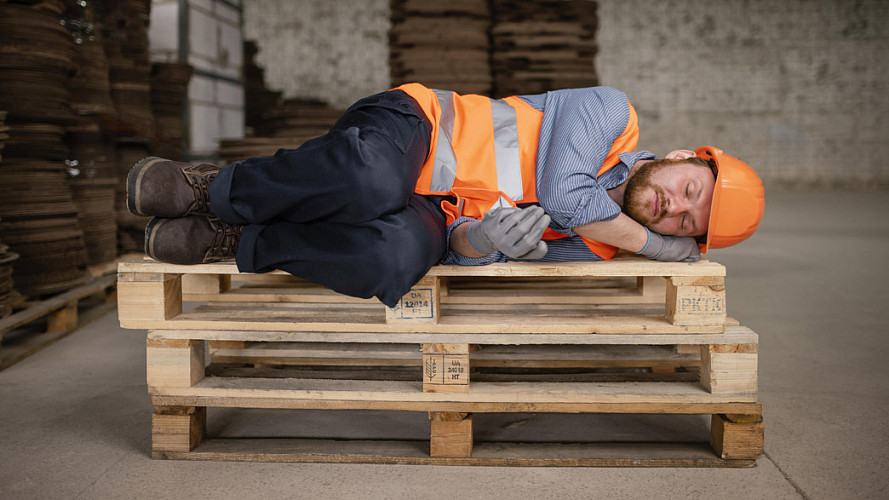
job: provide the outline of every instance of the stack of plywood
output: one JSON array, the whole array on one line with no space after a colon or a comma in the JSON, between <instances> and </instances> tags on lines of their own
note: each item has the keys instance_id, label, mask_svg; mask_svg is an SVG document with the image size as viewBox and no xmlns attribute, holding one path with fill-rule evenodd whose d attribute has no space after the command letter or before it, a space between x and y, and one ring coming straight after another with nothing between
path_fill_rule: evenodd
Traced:
<instances>
[{"instance_id":1,"label":"stack of plywood","mask_svg":"<svg viewBox=\"0 0 889 500\"><path fill-rule=\"evenodd\" d=\"M595 35L597 22L596 17L596 3L585 0L547 0L532 2L524 2L516 0L494 0L492 5L493 13L492 40L492 61L496 96L537 93L564 88L595 86L598 80L594 65L596 49Z\"/></svg>"},{"instance_id":2,"label":"stack of plywood","mask_svg":"<svg viewBox=\"0 0 889 500\"><path fill-rule=\"evenodd\" d=\"M434 88L452 90L462 93L489 95L493 86L489 56L490 7L487 0L458 0L446 2L435 0L391 0L392 22L390 33L390 73L394 85L412 82L418 82Z\"/></svg>"}]
</instances>

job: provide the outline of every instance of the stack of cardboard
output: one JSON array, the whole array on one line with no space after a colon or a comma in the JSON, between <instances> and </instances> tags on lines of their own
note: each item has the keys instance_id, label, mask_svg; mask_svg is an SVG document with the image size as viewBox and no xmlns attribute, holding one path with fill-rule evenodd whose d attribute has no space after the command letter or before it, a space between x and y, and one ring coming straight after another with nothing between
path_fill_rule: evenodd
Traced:
<instances>
[{"instance_id":1,"label":"stack of cardboard","mask_svg":"<svg viewBox=\"0 0 889 500\"><path fill-rule=\"evenodd\" d=\"M533 2L525 2L517 0L494 0L492 4L493 14L492 38L493 42L492 53L495 94L499 96L540 93L555 89L595 86L598 80L594 64L596 50L596 3L585 0L544 0Z\"/></svg>"},{"instance_id":2,"label":"stack of cardboard","mask_svg":"<svg viewBox=\"0 0 889 500\"><path fill-rule=\"evenodd\" d=\"M6 121L8 128L0 174L0 238L9 249L21 257L13 263L17 290L28 297L38 297L64 291L87 281L90 277L86 270L87 259L83 232L78 221L65 163L69 152L64 140L67 127L75 123L67 79L74 69L75 41L64 25L64 1L52 1L0 2L0 108L8 110Z\"/></svg>"},{"instance_id":3,"label":"stack of cardboard","mask_svg":"<svg viewBox=\"0 0 889 500\"><path fill-rule=\"evenodd\" d=\"M391 0L392 24L389 34L390 40L390 73L394 85L412 82L419 82L431 87L475 94L490 95L493 83L489 56L489 33L491 18L488 0L458 0L443 2L436 0Z\"/></svg>"}]
</instances>

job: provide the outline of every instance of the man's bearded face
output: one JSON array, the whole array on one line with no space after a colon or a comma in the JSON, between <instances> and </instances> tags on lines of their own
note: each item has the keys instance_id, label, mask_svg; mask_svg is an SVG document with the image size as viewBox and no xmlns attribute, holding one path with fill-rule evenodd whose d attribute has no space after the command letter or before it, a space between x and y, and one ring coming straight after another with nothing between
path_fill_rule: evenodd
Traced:
<instances>
[{"instance_id":1,"label":"man's bearded face","mask_svg":"<svg viewBox=\"0 0 889 500\"><path fill-rule=\"evenodd\" d=\"M624 194L624 204L623 211L638 222L661 234L696 237L706 234L715 180L713 173L709 168L683 159L661 159L644 164L628 179Z\"/></svg>"}]
</instances>

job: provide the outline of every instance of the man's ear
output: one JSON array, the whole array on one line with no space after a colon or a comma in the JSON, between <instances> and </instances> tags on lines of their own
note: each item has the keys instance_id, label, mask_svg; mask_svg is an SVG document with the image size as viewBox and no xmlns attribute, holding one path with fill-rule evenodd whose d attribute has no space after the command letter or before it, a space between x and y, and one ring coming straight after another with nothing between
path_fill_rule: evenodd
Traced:
<instances>
[{"instance_id":1,"label":"man's ear","mask_svg":"<svg viewBox=\"0 0 889 500\"><path fill-rule=\"evenodd\" d=\"M689 158L696 157L695 151L685 150L674 150L669 153L664 157L667 159L685 159Z\"/></svg>"}]
</instances>

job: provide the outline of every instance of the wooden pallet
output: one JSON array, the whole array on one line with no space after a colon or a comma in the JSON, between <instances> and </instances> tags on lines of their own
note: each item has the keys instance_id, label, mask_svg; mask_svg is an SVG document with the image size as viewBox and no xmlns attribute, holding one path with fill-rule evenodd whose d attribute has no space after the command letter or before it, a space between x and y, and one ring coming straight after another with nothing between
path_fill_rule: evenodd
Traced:
<instances>
[{"instance_id":1,"label":"wooden pallet","mask_svg":"<svg viewBox=\"0 0 889 500\"><path fill-rule=\"evenodd\" d=\"M24 304L20 310L0 321L0 371L32 355L71 333L81 326L97 318L113 309L116 301L115 289L116 277L113 273L102 276L95 276L87 283L47 299ZM34 330L33 324L42 318L46 318L46 327L38 331ZM5 333L7 337L7 345L1 344ZM17 337L13 342L12 337Z\"/></svg>"},{"instance_id":2,"label":"wooden pallet","mask_svg":"<svg viewBox=\"0 0 889 500\"><path fill-rule=\"evenodd\" d=\"M757 395L757 334L725 317L724 267L714 263L671 264L626 257L609 262L586 264L508 264L479 267L436 267L392 310L373 302L344 297L283 275L241 275L232 264L176 266L149 261L122 262L119 267L119 310L122 327L148 329L147 379L153 405L153 455L158 458L242 460L511 465L751 466L762 452L762 417ZM670 414L711 414L711 446L615 444L473 443L473 414L518 412ZM207 407L238 408L413 411L429 413L431 437L427 446L413 442L294 440L204 440Z\"/></svg>"}]
</instances>

